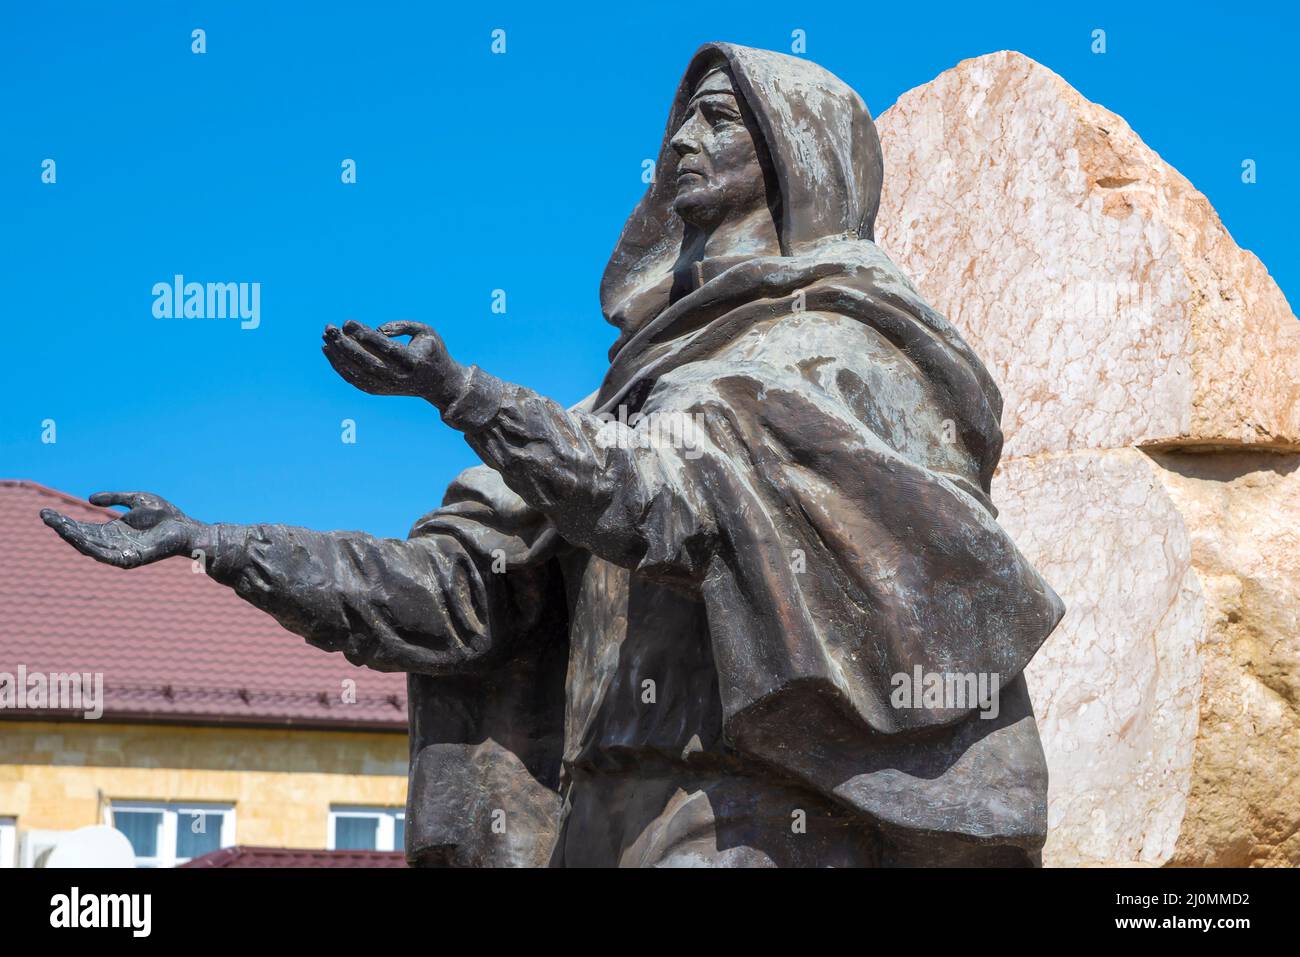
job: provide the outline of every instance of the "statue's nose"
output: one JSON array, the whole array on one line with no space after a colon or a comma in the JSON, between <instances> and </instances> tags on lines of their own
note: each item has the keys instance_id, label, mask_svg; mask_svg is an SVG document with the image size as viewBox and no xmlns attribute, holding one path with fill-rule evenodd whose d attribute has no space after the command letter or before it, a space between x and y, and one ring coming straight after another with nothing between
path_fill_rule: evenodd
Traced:
<instances>
[{"instance_id":1,"label":"statue's nose","mask_svg":"<svg viewBox=\"0 0 1300 957\"><path fill-rule=\"evenodd\" d=\"M691 153L696 153L700 151L699 141L691 130L691 121L680 127L670 140L670 145L679 156L684 156Z\"/></svg>"}]
</instances>

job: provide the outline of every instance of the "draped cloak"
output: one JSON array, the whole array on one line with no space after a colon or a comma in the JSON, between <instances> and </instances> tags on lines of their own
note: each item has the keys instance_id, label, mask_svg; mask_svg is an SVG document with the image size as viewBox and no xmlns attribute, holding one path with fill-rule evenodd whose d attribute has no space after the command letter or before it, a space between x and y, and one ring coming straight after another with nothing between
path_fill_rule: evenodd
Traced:
<instances>
[{"instance_id":1,"label":"draped cloak","mask_svg":"<svg viewBox=\"0 0 1300 957\"><path fill-rule=\"evenodd\" d=\"M1063 613L1062 604L995 521L989 484L1001 450L1001 396L979 359L871 240L883 173L879 142L866 107L849 87L807 60L725 44L708 44L696 54L674 99L654 181L622 232L601 284L602 310L622 332L600 391L570 414L684 412L702 421L704 438L692 458L678 450L640 449L630 463L603 461L631 502L585 497L573 479L571 503L556 494L547 511L601 514L567 516L564 529L524 501L548 497L519 472L472 469L450 487L444 507L418 522L411 535L452 537L481 570L504 556L508 589L482 580L496 605L485 614L515 635L489 678L493 701L474 683L458 698L462 678L412 674L412 825L416 853L440 848L448 860L478 860L487 824L464 810L515 803L547 842L561 773L566 696L561 661L569 645L557 550L590 548L620 523L634 529L631 545L598 547L638 579L694 594L704 606L725 746L810 787L867 819L918 832L1037 848L1045 835L1046 769L1021 673ZM672 207L677 155L669 146L698 76L721 57L759 127L781 190L780 255L695 268L695 289L674 299L672 271L685 229ZM1001 716L985 721L971 708L894 708L891 676L924 672L998 675L1004 689ZM470 432L470 441L491 463L493 440Z\"/></svg>"},{"instance_id":2,"label":"draped cloak","mask_svg":"<svg viewBox=\"0 0 1300 957\"><path fill-rule=\"evenodd\" d=\"M989 485L1001 451L1001 396L979 359L871 240L883 173L879 142L865 105L849 87L807 60L725 44L707 44L694 56L673 103L654 181L626 224L601 282L602 310L621 331L600 390L572 410L472 369L467 393L443 413L487 463L463 473L402 544L336 540L318 578L354 582L355 600L329 597L328 623L296 621L292 603L265 587L260 603L317 644L377 669L410 671L411 769L406 850L415 862L450 865L563 863L564 829L578 826L575 791L592 775L632 773L656 763L731 767L814 794L852 819L940 846L1010 845L1034 857L1046 833L1046 766L1021 672L1063 614L1063 605L996 522ZM672 207L677 157L670 145L698 76L721 60L758 126L780 193L780 254L677 266L685 226ZM996 676L1002 690L998 717L981 716L976 703L896 708L890 692L919 668L923 674ZM693 447L641 440L653 413L686 415L696 424ZM286 556L306 551L264 535L260 548ZM653 708L639 698L646 676L661 683ZM256 597L274 556L241 592Z\"/></svg>"}]
</instances>

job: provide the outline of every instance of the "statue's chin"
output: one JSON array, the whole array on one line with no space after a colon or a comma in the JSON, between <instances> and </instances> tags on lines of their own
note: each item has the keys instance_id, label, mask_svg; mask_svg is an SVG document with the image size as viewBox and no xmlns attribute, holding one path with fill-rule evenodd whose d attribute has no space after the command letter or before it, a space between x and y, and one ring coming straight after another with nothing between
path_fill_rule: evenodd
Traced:
<instances>
[{"instance_id":1,"label":"statue's chin","mask_svg":"<svg viewBox=\"0 0 1300 957\"><path fill-rule=\"evenodd\" d=\"M705 189L694 188L680 190L673 203L673 208L683 221L690 225L707 230L719 220L720 208L715 198Z\"/></svg>"}]
</instances>

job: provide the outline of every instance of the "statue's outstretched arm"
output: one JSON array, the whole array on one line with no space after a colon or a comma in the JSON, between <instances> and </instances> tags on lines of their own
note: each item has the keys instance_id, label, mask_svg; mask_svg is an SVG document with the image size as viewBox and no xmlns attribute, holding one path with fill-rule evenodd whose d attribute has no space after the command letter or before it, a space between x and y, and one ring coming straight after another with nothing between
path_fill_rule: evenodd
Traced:
<instances>
[{"instance_id":1,"label":"statue's outstretched arm","mask_svg":"<svg viewBox=\"0 0 1300 957\"><path fill-rule=\"evenodd\" d=\"M241 597L274 616L284 627L327 651L341 651L350 661L380 670L441 674L467 672L486 660L493 649L489 625L478 610L494 607L487 574L451 537L431 536L410 540L381 539L358 532L318 532L282 525L207 524L194 520L156 494L113 492L91 496L93 505L130 507L129 513L103 524L79 522L47 508L40 516L66 541L86 555L120 568L133 568L177 555L201 560L210 577L233 588Z\"/></svg>"},{"instance_id":2,"label":"statue's outstretched arm","mask_svg":"<svg viewBox=\"0 0 1300 957\"><path fill-rule=\"evenodd\" d=\"M565 539L609 561L666 579L688 581L703 575L716 532L705 497L704 471L731 472L730 462L710 441L707 416L683 417L655 433L655 440L647 443L648 431L579 411L569 410L529 389L503 382L473 366L465 367L451 359L436 332L426 325L406 321L389 323L375 330L353 321L341 328L326 327L324 352L338 373L368 393L421 396L440 409L444 422L464 433L471 446L529 506L546 515ZM412 336L410 345L393 340L395 336Z\"/></svg>"}]
</instances>

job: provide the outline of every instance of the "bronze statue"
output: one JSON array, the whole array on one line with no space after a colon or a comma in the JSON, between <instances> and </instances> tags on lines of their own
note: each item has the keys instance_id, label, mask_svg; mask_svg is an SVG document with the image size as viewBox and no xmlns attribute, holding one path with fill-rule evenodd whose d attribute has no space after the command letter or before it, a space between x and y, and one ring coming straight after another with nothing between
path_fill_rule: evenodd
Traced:
<instances>
[{"instance_id":1,"label":"bronze statue","mask_svg":"<svg viewBox=\"0 0 1300 957\"><path fill-rule=\"evenodd\" d=\"M107 525L82 524L47 510L43 519L81 552L124 568L201 550L211 575L315 645L373 669L409 672L411 748L406 854L413 863L444 865L663 866L1036 864L1046 831L1046 769L1022 670L1062 615L1062 605L996 522L989 484L1001 451L1000 394L979 359L871 240L883 175L879 138L859 96L810 61L727 44L707 44L693 57L673 103L654 181L621 233L600 287L604 317L620 330L600 389L572 410L451 358L434 330L415 321L325 328L323 351L340 376L369 393L424 397L485 463L462 474L404 541L276 526L202 525L152 494L105 493L91 501L131 509ZM960 695L966 680L1000 689L992 709L987 693Z\"/></svg>"}]
</instances>

